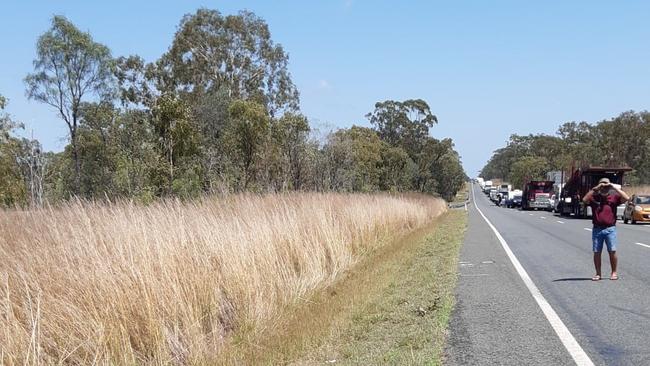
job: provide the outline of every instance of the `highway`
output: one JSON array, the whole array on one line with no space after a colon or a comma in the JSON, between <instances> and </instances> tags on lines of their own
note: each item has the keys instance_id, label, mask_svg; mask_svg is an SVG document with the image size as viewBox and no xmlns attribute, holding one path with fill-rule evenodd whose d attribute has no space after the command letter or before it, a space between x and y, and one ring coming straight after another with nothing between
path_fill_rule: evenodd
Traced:
<instances>
[{"instance_id":1,"label":"highway","mask_svg":"<svg viewBox=\"0 0 650 366\"><path fill-rule=\"evenodd\" d=\"M471 197L476 197L469 207L468 228L459 261L459 276L456 291L456 305L450 321L450 332L446 355L447 365L650 365L650 266L650 226L618 224L619 281L609 281L610 268L607 252L603 253L603 281L590 281L594 271L592 260L590 220L567 218L548 212L511 209L494 206L475 184ZM482 216L490 221L539 292L539 296L559 319L555 321L533 296L530 288L512 262L497 235Z\"/></svg>"}]
</instances>

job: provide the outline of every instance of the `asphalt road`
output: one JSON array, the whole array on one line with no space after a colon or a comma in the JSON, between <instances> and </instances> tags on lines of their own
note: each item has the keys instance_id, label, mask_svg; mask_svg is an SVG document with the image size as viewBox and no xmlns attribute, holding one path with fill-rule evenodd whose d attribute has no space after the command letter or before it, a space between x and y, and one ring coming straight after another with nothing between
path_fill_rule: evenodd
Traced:
<instances>
[{"instance_id":1,"label":"asphalt road","mask_svg":"<svg viewBox=\"0 0 650 366\"><path fill-rule=\"evenodd\" d=\"M599 365L650 365L650 248L650 226L618 224L619 281L610 281L607 252L603 252L603 274L605 279L598 282L590 281L594 271L592 262L590 220L564 218L548 212L515 210L495 206L475 185L476 204L498 230L541 293L594 364ZM569 365L575 363L519 276L493 232L474 207L469 205L469 225L460 258L458 284L456 290L457 303L450 322L450 335L446 353L446 365Z\"/></svg>"}]
</instances>

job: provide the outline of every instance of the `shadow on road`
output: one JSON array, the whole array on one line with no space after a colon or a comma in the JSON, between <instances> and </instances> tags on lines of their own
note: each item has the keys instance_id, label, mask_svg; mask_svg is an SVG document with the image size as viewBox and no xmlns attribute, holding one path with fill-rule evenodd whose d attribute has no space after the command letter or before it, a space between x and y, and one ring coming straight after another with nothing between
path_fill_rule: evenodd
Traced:
<instances>
[{"instance_id":1,"label":"shadow on road","mask_svg":"<svg viewBox=\"0 0 650 366\"><path fill-rule=\"evenodd\" d=\"M589 278L560 278L562 279L558 279L551 281L554 282L558 282L575 281L590 281L593 279Z\"/></svg>"}]
</instances>

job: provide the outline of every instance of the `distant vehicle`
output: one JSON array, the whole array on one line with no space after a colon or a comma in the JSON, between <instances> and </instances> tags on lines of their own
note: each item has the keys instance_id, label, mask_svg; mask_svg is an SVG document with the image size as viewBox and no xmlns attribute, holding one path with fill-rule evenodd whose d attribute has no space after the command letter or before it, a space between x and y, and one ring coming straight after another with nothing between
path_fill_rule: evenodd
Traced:
<instances>
[{"instance_id":1,"label":"distant vehicle","mask_svg":"<svg viewBox=\"0 0 650 366\"><path fill-rule=\"evenodd\" d=\"M517 207L521 207L522 195L522 191L520 190L514 190L509 193L508 197L505 202L506 207L511 208Z\"/></svg>"},{"instance_id":2,"label":"distant vehicle","mask_svg":"<svg viewBox=\"0 0 650 366\"><path fill-rule=\"evenodd\" d=\"M492 202L496 202L497 197L498 193L497 189L494 187L493 186L489 192L489 197Z\"/></svg>"},{"instance_id":3,"label":"distant vehicle","mask_svg":"<svg viewBox=\"0 0 650 366\"><path fill-rule=\"evenodd\" d=\"M492 181L488 180L489 181L485 181L483 187L483 192L487 194L489 194L490 191L492 187Z\"/></svg>"},{"instance_id":4,"label":"distant vehicle","mask_svg":"<svg viewBox=\"0 0 650 366\"><path fill-rule=\"evenodd\" d=\"M482 177L478 177L477 176L476 181L479 185L481 188L482 189L483 189L485 182L483 178Z\"/></svg>"},{"instance_id":5,"label":"distant vehicle","mask_svg":"<svg viewBox=\"0 0 650 366\"><path fill-rule=\"evenodd\" d=\"M550 199L553 189L554 181L530 181L525 184L522 196L522 201L521 206L523 210L540 209L550 211L553 209Z\"/></svg>"},{"instance_id":6,"label":"distant vehicle","mask_svg":"<svg viewBox=\"0 0 650 366\"><path fill-rule=\"evenodd\" d=\"M600 178L608 178L613 185L622 186L624 182L624 173L633 170L625 166L612 167L588 166L581 168L575 169L563 187L557 206L557 211L562 215L567 216L572 215L583 218L590 216L591 212L591 208L583 203L582 199L587 192L597 185Z\"/></svg>"},{"instance_id":7,"label":"distant vehicle","mask_svg":"<svg viewBox=\"0 0 650 366\"><path fill-rule=\"evenodd\" d=\"M514 208L521 207L522 201L522 195L515 195L512 199L510 204L509 206L510 208Z\"/></svg>"},{"instance_id":8,"label":"distant vehicle","mask_svg":"<svg viewBox=\"0 0 650 366\"><path fill-rule=\"evenodd\" d=\"M625 209L623 213L623 220L626 225L630 220L632 224L636 224L638 222L650 222L650 195L633 195L625 206Z\"/></svg>"}]
</instances>

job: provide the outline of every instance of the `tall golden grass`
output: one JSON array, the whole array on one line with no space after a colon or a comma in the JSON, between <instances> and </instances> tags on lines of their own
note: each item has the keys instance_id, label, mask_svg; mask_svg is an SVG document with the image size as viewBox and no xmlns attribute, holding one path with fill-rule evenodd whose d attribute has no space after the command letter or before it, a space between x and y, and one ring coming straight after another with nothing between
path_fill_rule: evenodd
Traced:
<instances>
[{"instance_id":1,"label":"tall golden grass","mask_svg":"<svg viewBox=\"0 0 650 366\"><path fill-rule=\"evenodd\" d=\"M294 304L334 281L366 253L394 236L425 224L446 210L444 201L426 196L361 195L297 193L284 195L240 195L223 198L211 198L191 203L169 200L146 206L129 203L103 204L75 202L62 207L37 210L0 212L0 364L201 364L218 360L220 351L233 334L244 329L254 332L271 331L284 305Z\"/></svg>"}]
</instances>

